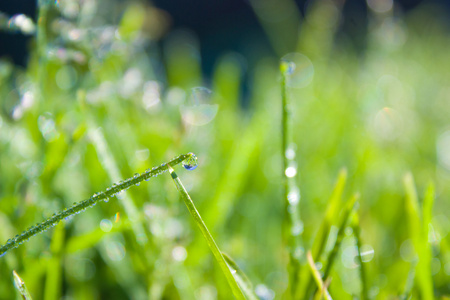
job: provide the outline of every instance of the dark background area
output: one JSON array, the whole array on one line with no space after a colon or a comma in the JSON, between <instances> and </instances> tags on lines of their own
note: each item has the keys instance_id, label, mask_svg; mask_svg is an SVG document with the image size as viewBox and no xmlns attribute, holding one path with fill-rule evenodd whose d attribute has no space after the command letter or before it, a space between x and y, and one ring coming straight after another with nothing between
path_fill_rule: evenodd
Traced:
<instances>
[{"instance_id":1,"label":"dark background area","mask_svg":"<svg viewBox=\"0 0 450 300\"><path fill-rule=\"evenodd\" d=\"M187 28L195 32L199 39L203 67L206 74L208 74L217 57L225 51L234 51L245 54L254 52L257 47L259 52L272 51L268 41L251 7L247 1L241 0L214 1L206 0L176 1L157 0L152 3L157 7L168 12L172 18L172 29ZM367 26L367 3L363 0L354 0L345 2L343 12L345 18L340 30L348 33L352 38L361 40ZM15 64L25 66L27 61L27 48L31 37L20 34L15 34L0 32L0 57L9 57ZM26 0L16 0L14 1L0 1L0 11L10 15L22 13L35 18L36 12L36 1ZM410 10L422 3L440 3L450 7L449 1L443 0L438 1L416 0L403 0L394 2L405 11ZM297 0L296 2L303 15L309 1ZM363 47L365 42L357 41L356 46Z\"/></svg>"}]
</instances>

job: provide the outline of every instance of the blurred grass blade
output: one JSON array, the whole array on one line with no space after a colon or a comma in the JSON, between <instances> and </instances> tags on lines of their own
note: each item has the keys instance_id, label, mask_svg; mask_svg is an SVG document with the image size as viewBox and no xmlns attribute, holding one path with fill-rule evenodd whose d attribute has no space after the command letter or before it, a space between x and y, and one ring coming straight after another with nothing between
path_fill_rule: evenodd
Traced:
<instances>
[{"instance_id":1,"label":"blurred grass blade","mask_svg":"<svg viewBox=\"0 0 450 300\"><path fill-rule=\"evenodd\" d=\"M24 300L32 300L32 298L24 282L20 277L15 270L13 270L14 284L16 288L19 292Z\"/></svg>"},{"instance_id":2,"label":"blurred grass blade","mask_svg":"<svg viewBox=\"0 0 450 300\"><path fill-rule=\"evenodd\" d=\"M360 276L361 284L361 300L365 300L369 299L368 296L368 286L366 274L365 266L362 259L361 250L362 243L361 238L360 229L359 218L358 214L355 211L353 214L352 223L352 227L355 237L358 251L357 260L358 258Z\"/></svg>"},{"instance_id":3,"label":"blurred grass blade","mask_svg":"<svg viewBox=\"0 0 450 300\"><path fill-rule=\"evenodd\" d=\"M315 263L310 250L307 254L307 259L309 267L309 268L318 288L318 295L319 295L318 299L322 299L322 295L326 300L330 300L332 299L324 283L320 274L315 265Z\"/></svg>"},{"instance_id":4,"label":"blurred grass blade","mask_svg":"<svg viewBox=\"0 0 450 300\"><path fill-rule=\"evenodd\" d=\"M423 205L423 223L421 220L421 216L418 198L412 174L409 173L404 176L404 185L406 193L406 211L408 218L410 237L413 243L418 259L416 267L416 273L415 282L422 298L426 300L434 298L433 285L430 262L431 262L431 258L430 247L428 241L428 225L431 219L433 200L434 202L434 187L430 184L427 190Z\"/></svg>"},{"instance_id":5,"label":"blurred grass blade","mask_svg":"<svg viewBox=\"0 0 450 300\"><path fill-rule=\"evenodd\" d=\"M222 253L222 254L229 267L229 268L234 270L233 275L235 279L240 287L243 293L248 300L257 300L259 299L256 295L253 290L253 287L251 282L247 276L240 268L237 264L230 256L223 252Z\"/></svg>"},{"instance_id":6,"label":"blurred grass blade","mask_svg":"<svg viewBox=\"0 0 450 300\"><path fill-rule=\"evenodd\" d=\"M326 266L323 278L329 277L335 259L338 253L341 244L345 234L345 229L347 225L349 218L355 207L355 203L359 198L359 194L356 194L350 198L343 210L338 232L335 244L326 261Z\"/></svg>"},{"instance_id":7,"label":"blurred grass blade","mask_svg":"<svg viewBox=\"0 0 450 300\"><path fill-rule=\"evenodd\" d=\"M177 188L191 215L199 227L209 246L222 271L226 278L230 286L234 296L239 300L246 299L234 277L225 259L202 219L193 202L182 183L178 176L170 166L168 166L171 176Z\"/></svg>"},{"instance_id":8,"label":"blurred grass blade","mask_svg":"<svg viewBox=\"0 0 450 300\"><path fill-rule=\"evenodd\" d=\"M52 255L47 262L47 269L45 285L44 296L44 300L56 300L61 297L62 273L62 255L64 243L64 239L65 233L64 223L60 223L55 227L50 247L50 250Z\"/></svg>"},{"instance_id":9,"label":"blurred grass blade","mask_svg":"<svg viewBox=\"0 0 450 300\"><path fill-rule=\"evenodd\" d=\"M339 171L337 180L334 187L323 219L313 243L311 254L315 260L319 260L325 248L333 222L338 219L339 212L342 205L342 196L345 186L347 178L347 170L344 168ZM300 298L300 295L307 296L313 288L313 283L309 274L308 270L304 269L301 276L302 280L302 288L300 288L296 298Z\"/></svg>"}]
</instances>

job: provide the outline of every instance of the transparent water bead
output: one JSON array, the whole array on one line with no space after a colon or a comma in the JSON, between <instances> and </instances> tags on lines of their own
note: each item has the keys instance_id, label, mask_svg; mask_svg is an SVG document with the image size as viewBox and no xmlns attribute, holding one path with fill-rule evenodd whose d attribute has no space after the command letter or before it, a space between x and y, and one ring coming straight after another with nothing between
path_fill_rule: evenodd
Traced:
<instances>
[{"instance_id":1,"label":"transparent water bead","mask_svg":"<svg viewBox=\"0 0 450 300\"><path fill-rule=\"evenodd\" d=\"M181 115L184 122L192 125L199 126L205 125L213 120L217 114L219 105L211 103L212 101L212 93L209 89L202 87L196 87L192 89L188 99L187 100L186 105L181 105L180 108Z\"/></svg>"},{"instance_id":2,"label":"transparent water bead","mask_svg":"<svg viewBox=\"0 0 450 300\"><path fill-rule=\"evenodd\" d=\"M31 34L35 33L36 27L32 19L27 16L23 14L18 14L13 16L8 20L7 28L8 27L10 31L19 31L25 34Z\"/></svg>"},{"instance_id":3,"label":"transparent water bead","mask_svg":"<svg viewBox=\"0 0 450 300\"><path fill-rule=\"evenodd\" d=\"M189 156L184 160L182 162L183 167L187 170L193 170L197 168L198 164L198 160L195 154L191 153L189 153Z\"/></svg>"},{"instance_id":4,"label":"transparent water bead","mask_svg":"<svg viewBox=\"0 0 450 300\"><path fill-rule=\"evenodd\" d=\"M286 77L286 84L290 87L297 88L301 88L305 87L310 84L313 78L314 72L314 67L312 63L309 58L299 53L289 53L282 57L280 64L280 68Z\"/></svg>"}]
</instances>

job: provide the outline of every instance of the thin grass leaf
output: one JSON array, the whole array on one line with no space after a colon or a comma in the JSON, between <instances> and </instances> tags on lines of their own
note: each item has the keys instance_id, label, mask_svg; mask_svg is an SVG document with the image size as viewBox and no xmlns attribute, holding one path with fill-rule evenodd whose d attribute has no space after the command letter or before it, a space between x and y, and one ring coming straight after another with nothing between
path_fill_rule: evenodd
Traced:
<instances>
[{"instance_id":1,"label":"thin grass leaf","mask_svg":"<svg viewBox=\"0 0 450 300\"><path fill-rule=\"evenodd\" d=\"M13 270L14 284L16 288L19 292L24 300L32 300L32 298L24 282L20 277L15 270Z\"/></svg>"},{"instance_id":2,"label":"thin grass leaf","mask_svg":"<svg viewBox=\"0 0 450 300\"><path fill-rule=\"evenodd\" d=\"M170 165L168 167L172 178L183 200L195 222L199 227L209 246L214 256L227 280L236 299L241 300L241 299L245 300L246 299L234 277L223 255L202 219L193 202L189 195L178 176L174 171Z\"/></svg>"},{"instance_id":3,"label":"thin grass leaf","mask_svg":"<svg viewBox=\"0 0 450 300\"><path fill-rule=\"evenodd\" d=\"M341 219L337 236L335 244L331 252L330 252L326 261L327 264L325 269L323 278L328 278L330 274L333 265L343 239L345 234L345 229L347 225L349 218L351 214L355 208L355 203L359 198L359 194L356 194L350 198L343 210Z\"/></svg>"},{"instance_id":4,"label":"thin grass leaf","mask_svg":"<svg viewBox=\"0 0 450 300\"><path fill-rule=\"evenodd\" d=\"M248 300L259 300L253 289L253 286L251 282L247 276L237 264L230 256L223 252L222 253L222 254L230 269L234 270L233 275L235 279L238 283L243 293Z\"/></svg>"},{"instance_id":5,"label":"thin grass leaf","mask_svg":"<svg viewBox=\"0 0 450 300\"><path fill-rule=\"evenodd\" d=\"M30 239L30 238L51 228L58 224L62 220L68 218L83 211L88 208L95 206L98 202L106 201L132 186L138 185L142 181L147 181L151 178L160 175L168 170L168 165L174 166L196 155L189 153L174 158L168 162L156 167L149 169L142 173L136 175L118 183L113 185L102 192L96 193L88 199L77 203L53 215L53 216L42 222L37 224L18 235L8 240L6 244L0 247L0 257L2 257L8 250L16 248Z\"/></svg>"},{"instance_id":6,"label":"thin grass leaf","mask_svg":"<svg viewBox=\"0 0 450 300\"><path fill-rule=\"evenodd\" d=\"M308 251L307 255L307 259L310 271L314 280L316 283L318 290L318 297L320 300L323 296L326 300L330 300L332 299L327 289L327 287L324 283L320 274L316 267L314 260L312 256L311 251Z\"/></svg>"},{"instance_id":7,"label":"thin grass leaf","mask_svg":"<svg viewBox=\"0 0 450 300\"><path fill-rule=\"evenodd\" d=\"M418 257L415 275L416 273L415 282L419 290L421 297L426 300L430 299L434 299L433 284L430 265L431 259L430 247L428 241L428 226L431 219L433 201L434 199L434 189L432 185L429 185L426 194L423 205L423 218L421 215L418 199L413 177L411 173L407 173L404 178L404 185L406 193L406 210L408 217L408 221L410 236L411 239Z\"/></svg>"},{"instance_id":8,"label":"thin grass leaf","mask_svg":"<svg viewBox=\"0 0 450 300\"><path fill-rule=\"evenodd\" d=\"M355 212L353 213L352 224L352 228L355 236L358 253L357 257L359 265L360 278L361 282L361 300L365 300L369 299L368 296L368 285L365 266L362 259L361 250L362 243L361 240L359 221L359 217L357 213Z\"/></svg>"},{"instance_id":9,"label":"thin grass leaf","mask_svg":"<svg viewBox=\"0 0 450 300\"><path fill-rule=\"evenodd\" d=\"M314 240L311 252L315 260L319 260L325 248L330 233L331 227L338 217L340 209L342 206L342 196L345 186L347 178L347 171L344 167L339 173L330 198L328 204L324 217ZM308 270L303 270L301 276L302 280L302 285L296 298L306 299L309 294L311 293L314 286Z\"/></svg>"}]
</instances>

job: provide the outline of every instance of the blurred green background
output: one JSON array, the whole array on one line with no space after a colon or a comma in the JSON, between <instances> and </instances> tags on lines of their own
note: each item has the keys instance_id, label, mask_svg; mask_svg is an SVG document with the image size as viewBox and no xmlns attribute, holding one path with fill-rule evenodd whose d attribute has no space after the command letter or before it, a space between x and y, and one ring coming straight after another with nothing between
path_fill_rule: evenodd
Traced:
<instances>
[{"instance_id":1,"label":"blurred green background","mask_svg":"<svg viewBox=\"0 0 450 300\"><path fill-rule=\"evenodd\" d=\"M300 215L303 222L302 254L311 248L341 167L347 167L348 176L344 199L359 191L359 215L370 299L400 299L404 296L421 299L416 285L411 281L418 260L408 222L406 193L402 182L406 173L413 173L420 202L430 181L435 183L436 197L428 233L431 255L429 263L435 297L442 300L450 296L450 117L450 41L447 16L439 5L422 5L404 13L389 1L368 0L366 48L360 49L338 30L343 21L341 1L317 0L310 2L303 16L293 1L249 1L274 51L270 54L253 49L256 59L250 63L238 52L225 53L212 64L210 75L203 74L198 40L194 31L170 30L168 13L143 2L103 1L39 1L37 21L0 16L2 30L33 35L27 67L17 67L7 59L0 60L0 244L76 201L81 201L117 182L190 151L199 157L199 167L194 171L176 170L221 249L232 256L248 275L260 299L281 299L287 285L282 229L284 205L282 197L281 102L279 59L289 52L301 52L286 57L298 66L308 65L307 72L295 72L288 88L297 163L295 180L301 192ZM35 299L232 299L231 292L204 240L179 197L168 173L132 188L118 197L70 218L0 258L0 299L20 299L13 283L12 271L17 270ZM332 274L329 290L334 299L351 299L361 293L355 238L351 228L347 228ZM289 17L274 21L281 14L289 12ZM330 238L337 233L336 221Z\"/></svg>"}]
</instances>

